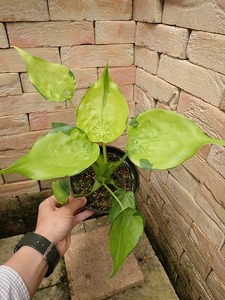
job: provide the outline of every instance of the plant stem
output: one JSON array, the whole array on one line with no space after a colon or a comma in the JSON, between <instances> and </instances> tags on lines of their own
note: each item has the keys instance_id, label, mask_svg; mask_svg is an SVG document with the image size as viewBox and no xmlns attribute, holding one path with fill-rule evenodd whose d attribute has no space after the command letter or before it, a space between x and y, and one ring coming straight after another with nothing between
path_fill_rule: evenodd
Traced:
<instances>
[{"instance_id":1,"label":"plant stem","mask_svg":"<svg viewBox=\"0 0 225 300\"><path fill-rule=\"evenodd\" d=\"M74 109L76 111L77 108L76 107L72 101L73 100L69 99L67 100Z\"/></svg>"},{"instance_id":2,"label":"plant stem","mask_svg":"<svg viewBox=\"0 0 225 300\"><path fill-rule=\"evenodd\" d=\"M215 139L212 138L211 141L211 143L218 145L222 145L225 146L225 140Z\"/></svg>"},{"instance_id":3,"label":"plant stem","mask_svg":"<svg viewBox=\"0 0 225 300\"><path fill-rule=\"evenodd\" d=\"M119 204L120 205L122 210L124 209L124 207L120 200L119 199L109 187L104 183L103 184L103 185L109 192Z\"/></svg>"},{"instance_id":4,"label":"plant stem","mask_svg":"<svg viewBox=\"0 0 225 300\"><path fill-rule=\"evenodd\" d=\"M107 164L107 157L106 144L103 143L102 145L103 151L103 155L104 163Z\"/></svg>"}]
</instances>

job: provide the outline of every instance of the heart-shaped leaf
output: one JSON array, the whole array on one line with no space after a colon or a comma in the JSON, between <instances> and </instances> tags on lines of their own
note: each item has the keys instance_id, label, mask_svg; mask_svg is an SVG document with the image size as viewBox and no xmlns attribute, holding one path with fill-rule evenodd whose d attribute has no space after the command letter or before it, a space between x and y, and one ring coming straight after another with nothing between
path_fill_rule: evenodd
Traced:
<instances>
[{"instance_id":1,"label":"heart-shaped leaf","mask_svg":"<svg viewBox=\"0 0 225 300\"><path fill-rule=\"evenodd\" d=\"M109 245L110 251L114 264L113 270L111 276L111 277L115 275L119 270L125 261L127 257L133 250L137 244L142 234L143 234L144 224L142 217L140 215L135 209L128 207L120 212L117 216L112 224L110 232L110 238Z\"/></svg>"},{"instance_id":2,"label":"heart-shaped leaf","mask_svg":"<svg viewBox=\"0 0 225 300\"><path fill-rule=\"evenodd\" d=\"M214 144L225 145L225 141L208 137L193 121L177 113L160 109L152 109L138 115L131 123L128 130L128 142L126 149L129 157L133 163L142 168L147 169L167 169L175 167L181 164L186 160L191 157L197 152L199 148L205 144Z\"/></svg>"},{"instance_id":3,"label":"heart-shaped leaf","mask_svg":"<svg viewBox=\"0 0 225 300\"><path fill-rule=\"evenodd\" d=\"M0 170L0 174L19 173L33 179L40 180L74 175L80 172L95 162L99 154L99 146L89 141L87 135L80 129L68 126L59 127L52 130L46 135L38 140L33 146L28 154L20 158L11 166L5 169Z\"/></svg>"},{"instance_id":4,"label":"heart-shaped leaf","mask_svg":"<svg viewBox=\"0 0 225 300\"><path fill-rule=\"evenodd\" d=\"M67 178L63 179L59 179L55 181L52 183L52 187L53 193L58 203L63 205L67 203L68 202L68 198L70 194L70 184L68 176Z\"/></svg>"},{"instance_id":5,"label":"heart-shaped leaf","mask_svg":"<svg viewBox=\"0 0 225 300\"><path fill-rule=\"evenodd\" d=\"M62 65L54 63L51 63L41 58L34 56L23 50L17 47L14 47L18 52L22 58L24 60L30 81L35 87L41 95L50 101L60 101L69 100L73 97L75 88L75 78L72 72L66 67Z\"/></svg>"},{"instance_id":6,"label":"heart-shaped leaf","mask_svg":"<svg viewBox=\"0 0 225 300\"><path fill-rule=\"evenodd\" d=\"M135 197L133 192L128 192L123 189L119 188L121 189L117 189L114 193L115 195L123 205L123 209L130 207L134 209L136 208ZM122 210L121 206L118 202L113 196L110 204L109 217L111 221L112 223L121 211Z\"/></svg>"},{"instance_id":7,"label":"heart-shaped leaf","mask_svg":"<svg viewBox=\"0 0 225 300\"><path fill-rule=\"evenodd\" d=\"M109 74L108 65L107 65L104 70L103 74L101 76L87 91L81 101L77 111L76 121L79 128L83 129L86 133L91 141L96 142L110 143L122 134L126 127L128 118L128 106L125 98L121 92L118 87L112 80Z\"/></svg>"}]
</instances>

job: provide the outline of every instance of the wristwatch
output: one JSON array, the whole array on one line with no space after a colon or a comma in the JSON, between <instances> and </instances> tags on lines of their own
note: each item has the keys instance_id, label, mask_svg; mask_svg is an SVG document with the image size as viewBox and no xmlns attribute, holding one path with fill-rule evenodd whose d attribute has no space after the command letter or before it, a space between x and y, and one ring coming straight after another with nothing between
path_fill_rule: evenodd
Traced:
<instances>
[{"instance_id":1,"label":"wristwatch","mask_svg":"<svg viewBox=\"0 0 225 300\"><path fill-rule=\"evenodd\" d=\"M60 255L54 243L51 243L49 240L42 236L38 234L31 232L29 232L25 234L25 235L15 247L13 252L17 252L22 246L29 246L41 253L46 260L48 264L48 270L45 276L47 278L50 274L51 275L60 259Z\"/></svg>"}]
</instances>

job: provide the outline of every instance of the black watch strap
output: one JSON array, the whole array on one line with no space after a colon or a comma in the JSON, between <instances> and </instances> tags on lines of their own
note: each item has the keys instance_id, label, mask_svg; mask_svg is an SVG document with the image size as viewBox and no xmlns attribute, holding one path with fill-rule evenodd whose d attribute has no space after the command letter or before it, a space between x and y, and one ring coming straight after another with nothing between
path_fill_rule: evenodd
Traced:
<instances>
[{"instance_id":1,"label":"black watch strap","mask_svg":"<svg viewBox=\"0 0 225 300\"><path fill-rule=\"evenodd\" d=\"M28 232L20 241L14 248L14 252L18 251L22 246L29 246L33 248L42 254L47 261L48 263L48 270L45 276L46 277L48 277L54 270L60 258L60 255L55 245L49 241L49 240L42 236L38 234L32 232Z\"/></svg>"}]
</instances>

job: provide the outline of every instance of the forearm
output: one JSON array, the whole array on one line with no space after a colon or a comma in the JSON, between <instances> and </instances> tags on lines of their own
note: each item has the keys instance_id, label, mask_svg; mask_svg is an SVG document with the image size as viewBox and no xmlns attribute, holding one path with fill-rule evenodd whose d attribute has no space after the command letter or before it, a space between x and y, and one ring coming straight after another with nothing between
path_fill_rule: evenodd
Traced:
<instances>
[{"instance_id":1,"label":"forearm","mask_svg":"<svg viewBox=\"0 0 225 300\"><path fill-rule=\"evenodd\" d=\"M37 289L45 275L48 269L48 264L46 260L41 253L31 247L27 246L23 246L4 264L8 266L9 266L16 270L20 275L23 279L29 291L31 298L33 297Z\"/></svg>"}]
</instances>

